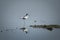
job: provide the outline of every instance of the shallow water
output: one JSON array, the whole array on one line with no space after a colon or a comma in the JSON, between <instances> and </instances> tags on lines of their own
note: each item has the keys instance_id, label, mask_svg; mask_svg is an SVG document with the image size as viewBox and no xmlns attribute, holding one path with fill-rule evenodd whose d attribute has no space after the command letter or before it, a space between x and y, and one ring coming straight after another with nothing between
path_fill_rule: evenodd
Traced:
<instances>
[{"instance_id":1,"label":"shallow water","mask_svg":"<svg viewBox=\"0 0 60 40\"><path fill-rule=\"evenodd\" d=\"M28 30L29 28L28 34L27 34L24 32L18 29L11 30L7 31L3 30L3 32L0 32L0 40L60 40L60 29L53 29L53 31L50 31L46 29L40 28L41 29L37 28L30 28L29 26Z\"/></svg>"}]
</instances>

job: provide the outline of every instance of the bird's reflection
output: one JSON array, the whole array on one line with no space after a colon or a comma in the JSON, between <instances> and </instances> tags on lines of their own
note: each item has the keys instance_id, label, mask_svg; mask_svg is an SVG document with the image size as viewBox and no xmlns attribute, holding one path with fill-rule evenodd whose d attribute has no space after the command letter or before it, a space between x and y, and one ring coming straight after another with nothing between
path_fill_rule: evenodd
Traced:
<instances>
[{"instance_id":1,"label":"bird's reflection","mask_svg":"<svg viewBox=\"0 0 60 40\"><path fill-rule=\"evenodd\" d=\"M28 33L28 29L24 27L19 29L21 30L27 34Z\"/></svg>"}]
</instances>

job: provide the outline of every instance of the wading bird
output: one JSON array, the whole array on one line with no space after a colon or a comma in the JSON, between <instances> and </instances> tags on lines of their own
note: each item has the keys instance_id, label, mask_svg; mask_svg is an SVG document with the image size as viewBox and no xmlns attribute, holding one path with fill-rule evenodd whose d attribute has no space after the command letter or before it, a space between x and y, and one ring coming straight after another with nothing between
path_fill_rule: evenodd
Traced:
<instances>
[{"instance_id":1,"label":"wading bird","mask_svg":"<svg viewBox=\"0 0 60 40\"><path fill-rule=\"evenodd\" d=\"M27 14L26 15L20 18L21 20L22 18L24 22L24 26L21 28L19 29L23 30L27 35L28 31L28 30L25 26L26 22L25 24L25 20L30 16Z\"/></svg>"},{"instance_id":2,"label":"wading bird","mask_svg":"<svg viewBox=\"0 0 60 40\"><path fill-rule=\"evenodd\" d=\"M20 18L21 19L25 20L29 17L27 13L26 15Z\"/></svg>"},{"instance_id":3,"label":"wading bird","mask_svg":"<svg viewBox=\"0 0 60 40\"><path fill-rule=\"evenodd\" d=\"M25 24L25 20L29 17L28 12L27 14L20 18L21 19L23 19L24 23L24 27L26 23Z\"/></svg>"}]
</instances>

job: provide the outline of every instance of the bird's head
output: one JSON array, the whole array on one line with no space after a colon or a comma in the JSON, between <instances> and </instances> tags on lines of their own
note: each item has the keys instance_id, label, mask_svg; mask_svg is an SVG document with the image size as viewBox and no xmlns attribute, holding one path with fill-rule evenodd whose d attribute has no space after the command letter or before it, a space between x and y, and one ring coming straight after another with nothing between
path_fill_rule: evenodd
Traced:
<instances>
[{"instance_id":1,"label":"bird's head","mask_svg":"<svg viewBox=\"0 0 60 40\"><path fill-rule=\"evenodd\" d=\"M27 12L26 17L28 14Z\"/></svg>"}]
</instances>

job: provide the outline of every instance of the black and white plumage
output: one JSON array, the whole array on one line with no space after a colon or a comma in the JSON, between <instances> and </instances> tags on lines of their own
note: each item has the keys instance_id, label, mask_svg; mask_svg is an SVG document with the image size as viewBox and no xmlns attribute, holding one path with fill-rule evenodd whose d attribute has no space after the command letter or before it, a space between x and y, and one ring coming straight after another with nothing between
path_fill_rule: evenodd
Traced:
<instances>
[{"instance_id":1,"label":"black and white plumage","mask_svg":"<svg viewBox=\"0 0 60 40\"><path fill-rule=\"evenodd\" d=\"M19 29L21 29L21 30L27 34L28 33L28 29L24 27Z\"/></svg>"},{"instance_id":2,"label":"black and white plumage","mask_svg":"<svg viewBox=\"0 0 60 40\"><path fill-rule=\"evenodd\" d=\"M27 13L26 15L20 18L21 19L25 20L29 17Z\"/></svg>"},{"instance_id":3,"label":"black and white plumage","mask_svg":"<svg viewBox=\"0 0 60 40\"><path fill-rule=\"evenodd\" d=\"M20 28L21 30L27 34L28 33L28 29L26 28L25 27L25 21L29 16L28 13L26 15L20 18L21 19L23 19L24 20L24 24L23 28Z\"/></svg>"}]
</instances>

